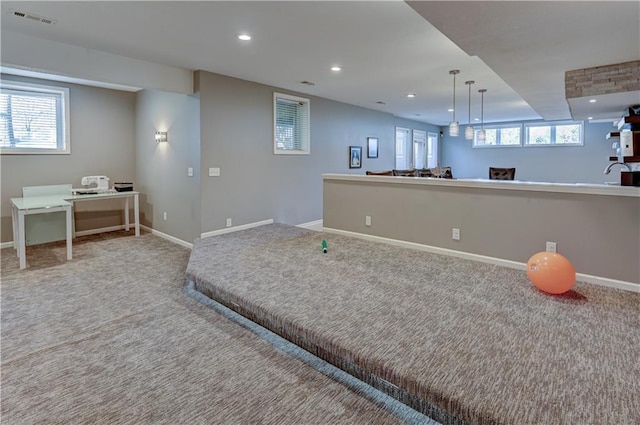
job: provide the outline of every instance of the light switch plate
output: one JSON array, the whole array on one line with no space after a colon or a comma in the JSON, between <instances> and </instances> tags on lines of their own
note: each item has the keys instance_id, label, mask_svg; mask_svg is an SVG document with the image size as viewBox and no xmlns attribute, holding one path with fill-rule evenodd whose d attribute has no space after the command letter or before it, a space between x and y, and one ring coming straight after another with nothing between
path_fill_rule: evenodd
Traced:
<instances>
[{"instance_id":1,"label":"light switch plate","mask_svg":"<svg viewBox=\"0 0 640 425\"><path fill-rule=\"evenodd\" d=\"M213 168L209 168L209 176L212 177L220 176L220 168L215 168L211 167Z\"/></svg>"}]
</instances>

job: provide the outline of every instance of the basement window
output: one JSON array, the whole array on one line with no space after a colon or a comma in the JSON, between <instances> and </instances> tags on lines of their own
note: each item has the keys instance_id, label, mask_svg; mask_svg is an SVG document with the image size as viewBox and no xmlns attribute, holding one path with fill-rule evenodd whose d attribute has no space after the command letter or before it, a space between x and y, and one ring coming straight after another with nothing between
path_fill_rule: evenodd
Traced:
<instances>
[{"instance_id":1,"label":"basement window","mask_svg":"<svg viewBox=\"0 0 640 425\"><path fill-rule=\"evenodd\" d=\"M304 98L278 93L274 93L274 154L310 154L310 100Z\"/></svg>"},{"instance_id":2,"label":"basement window","mask_svg":"<svg viewBox=\"0 0 640 425\"><path fill-rule=\"evenodd\" d=\"M479 140L478 136L480 128L475 128L473 146L474 148L495 147L518 147L522 146L521 140L522 128L522 124L508 124L506 125L486 125L483 127L485 131L485 140Z\"/></svg>"},{"instance_id":3,"label":"basement window","mask_svg":"<svg viewBox=\"0 0 640 425\"><path fill-rule=\"evenodd\" d=\"M69 88L24 83L4 80L0 84L0 154L70 154L69 121Z\"/></svg>"},{"instance_id":4,"label":"basement window","mask_svg":"<svg viewBox=\"0 0 640 425\"><path fill-rule=\"evenodd\" d=\"M583 122L567 121L556 121L553 122L529 123L525 124L525 146L583 146Z\"/></svg>"}]
</instances>

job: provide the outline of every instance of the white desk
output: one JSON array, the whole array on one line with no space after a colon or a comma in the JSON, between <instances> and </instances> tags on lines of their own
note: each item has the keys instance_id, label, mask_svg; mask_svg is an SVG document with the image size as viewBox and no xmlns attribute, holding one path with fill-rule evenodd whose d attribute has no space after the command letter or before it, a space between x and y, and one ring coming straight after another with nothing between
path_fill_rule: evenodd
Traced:
<instances>
[{"instance_id":1,"label":"white desk","mask_svg":"<svg viewBox=\"0 0 640 425\"><path fill-rule=\"evenodd\" d=\"M135 236L140 236L139 221L139 192L133 191L118 192L112 189L111 191L103 193L94 194L72 195L68 195L63 198L67 201L75 202L95 200L101 200L119 198L125 198L124 214L125 216L125 230L129 231L130 227L129 210L129 199L133 196L134 204L134 213L135 221L134 225L135 229Z\"/></svg>"},{"instance_id":2,"label":"white desk","mask_svg":"<svg viewBox=\"0 0 640 425\"><path fill-rule=\"evenodd\" d=\"M33 214L50 213L61 211L65 211L66 215L66 240L67 260L72 260L72 203L65 200L59 195L52 195L50 196L40 196L17 198L11 198L14 241L14 247L18 252L20 269L26 268L25 215Z\"/></svg>"},{"instance_id":3,"label":"white desk","mask_svg":"<svg viewBox=\"0 0 640 425\"><path fill-rule=\"evenodd\" d=\"M72 218L72 207L75 202L121 198L125 198L125 230L130 230L129 209L129 200L132 196L134 200L135 236L140 236L139 219L139 192L131 191L121 192L113 191L96 194L75 195L71 194L53 195L33 196L18 198L11 198L14 241L14 247L18 252L20 269L26 268L26 253L25 224L24 215L50 213L60 211L66 211L66 236L67 260L72 260L72 237L73 233Z\"/></svg>"}]
</instances>

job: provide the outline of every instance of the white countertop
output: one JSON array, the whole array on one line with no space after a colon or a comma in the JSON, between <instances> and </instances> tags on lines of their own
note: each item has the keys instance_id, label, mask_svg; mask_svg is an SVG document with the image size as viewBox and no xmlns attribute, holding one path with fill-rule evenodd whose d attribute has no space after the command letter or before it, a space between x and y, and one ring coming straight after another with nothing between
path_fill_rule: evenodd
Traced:
<instances>
[{"instance_id":1,"label":"white countertop","mask_svg":"<svg viewBox=\"0 0 640 425\"><path fill-rule=\"evenodd\" d=\"M581 183L560 183L542 182L493 180L485 179L450 179L415 177L385 176L375 176L355 174L322 174L323 180L335 180L361 182L378 182L382 183L453 187L459 187L506 190L549 192L631 197L640 197L640 187L601 184Z\"/></svg>"}]
</instances>

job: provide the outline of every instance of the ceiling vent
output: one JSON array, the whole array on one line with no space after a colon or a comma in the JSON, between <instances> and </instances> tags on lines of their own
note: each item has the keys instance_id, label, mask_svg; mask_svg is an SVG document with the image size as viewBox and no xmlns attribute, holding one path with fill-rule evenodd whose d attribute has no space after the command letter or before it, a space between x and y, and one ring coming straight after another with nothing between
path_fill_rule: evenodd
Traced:
<instances>
[{"instance_id":1,"label":"ceiling vent","mask_svg":"<svg viewBox=\"0 0 640 425\"><path fill-rule=\"evenodd\" d=\"M310 81L304 80L299 83L310 86L315 86L315 83L314 83Z\"/></svg>"},{"instance_id":2,"label":"ceiling vent","mask_svg":"<svg viewBox=\"0 0 640 425\"><path fill-rule=\"evenodd\" d=\"M56 22L54 19L40 16L33 14L11 9L11 15L18 18L25 19L46 24L55 24Z\"/></svg>"}]
</instances>

